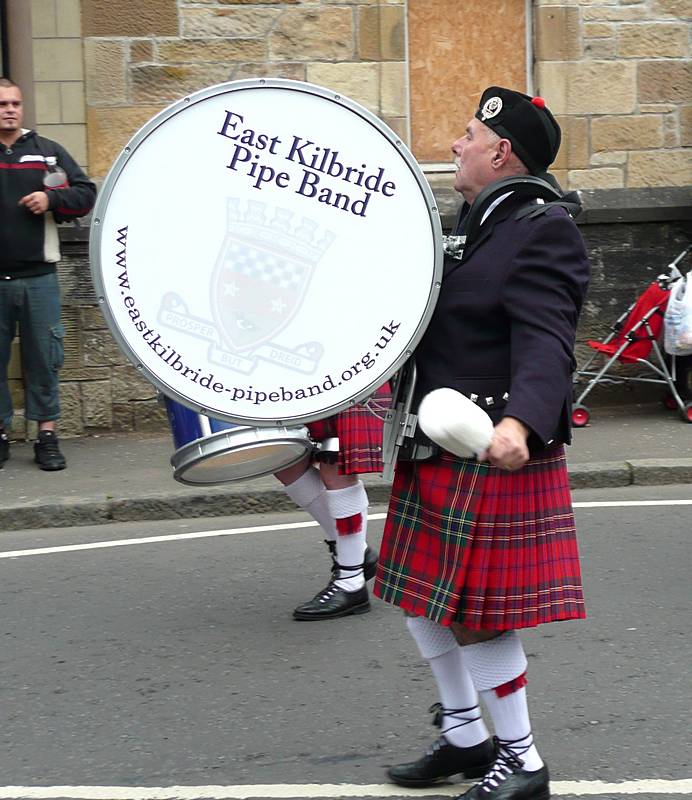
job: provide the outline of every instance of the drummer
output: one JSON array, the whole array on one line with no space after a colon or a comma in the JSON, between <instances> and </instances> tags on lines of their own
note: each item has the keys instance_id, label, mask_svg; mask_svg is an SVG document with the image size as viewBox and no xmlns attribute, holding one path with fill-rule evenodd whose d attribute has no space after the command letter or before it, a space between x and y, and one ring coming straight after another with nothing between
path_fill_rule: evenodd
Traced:
<instances>
[{"instance_id":1,"label":"drummer","mask_svg":"<svg viewBox=\"0 0 692 800\"><path fill-rule=\"evenodd\" d=\"M582 238L573 220L559 203L538 205L510 188L484 208L485 189L501 179L543 174L559 152L560 128L543 99L495 86L486 89L463 135L452 146L456 167L454 187L467 201L458 236L481 220L476 240L467 241L462 261L446 257L440 299L415 353L421 394L443 387L460 390L488 410L495 424L490 445L476 458L460 458L442 449L428 461L399 461L383 537L374 594L406 611L408 629L435 676L441 702L435 713L443 734L420 759L390 768L388 775L397 785L425 787L459 774L482 780L460 797L470 800L545 800L550 797L548 770L533 740L526 695L527 661L517 630L553 621L583 618L584 610L575 528L563 445L570 443L571 378L576 325L588 282L589 266ZM479 707L479 695L493 723L495 738L490 738Z\"/></svg>"},{"instance_id":2,"label":"drummer","mask_svg":"<svg viewBox=\"0 0 692 800\"><path fill-rule=\"evenodd\" d=\"M293 618L300 621L327 620L370 611L369 593L365 582L374 577L378 555L366 544L368 497L359 474L382 472L382 420L362 405L356 405L328 418L307 425L312 439L322 445L315 459L308 456L297 464L276 473L288 496L300 507L307 511L321 526L332 560L331 576L325 588L293 611ZM380 388L374 396L382 402L389 398L388 388Z\"/></svg>"}]
</instances>

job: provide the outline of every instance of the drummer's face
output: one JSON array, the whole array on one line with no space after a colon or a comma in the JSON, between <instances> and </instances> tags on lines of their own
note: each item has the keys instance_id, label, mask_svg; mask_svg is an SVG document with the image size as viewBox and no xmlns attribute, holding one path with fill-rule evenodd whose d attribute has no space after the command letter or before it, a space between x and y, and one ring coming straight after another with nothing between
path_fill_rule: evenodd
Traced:
<instances>
[{"instance_id":1,"label":"drummer's face","mask_svg":"<svg viewBox=\"0 0 692 800\"><path fill-rule=\"evenodd\" d=\"M464 135L453 143L452 148L455 158L457 169L454 180L454 189L462 194L467 202L471 203L484 187L495 179L496 175L492 165L493 159L497 153L497 145L500 140L489 128L474 117L468 124Z\"/></svg>"}]
</instances>

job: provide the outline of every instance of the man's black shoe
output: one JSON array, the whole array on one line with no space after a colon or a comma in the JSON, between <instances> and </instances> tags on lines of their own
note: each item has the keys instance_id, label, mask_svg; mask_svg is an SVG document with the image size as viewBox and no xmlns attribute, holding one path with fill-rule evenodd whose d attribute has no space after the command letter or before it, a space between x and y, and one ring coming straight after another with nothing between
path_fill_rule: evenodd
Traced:
<instances>
[{"instance_id":1,"label":"man's black shoe","mask_svg":"<svg viewBox=\"0 0 692 800\"><path fill-rule=\"evenodd\" d=\"M425 787L434 785L456 775L462 775L468 778L478 778L484 776L493 765L496 757L495 747L491 738L472 747L458 747L449 743L444 735L437 739L426 753L416 761L391 767L386 773L394 783L408 787Z\"/></svg>"},{"instance_id":2,"label":"man's black shoe","mask_svg":"<svg viewBox=\"0 0 692 800\"><path fill-rule=\"evenodd\" d=\"M365 586L353 592L348 592L338 587L332 580L323 591L319 592L313 599L296 608L293 613L294 619L302 621L325 620L337 618L353 614L362 614L370 611L368 591Z\"/></svg>"},{"instance_id":3,"label":"man's black shoe","mask_svg":"<svg viewBox=\"0 0 692 800\"><path fill-rule=\"evenodd\" d=\"M503 747L503 743L495 739L498 750L498 755L494 765L482 781L463 794L458 796L455 800L549 800L550 796L549 781L549 773L546 765L536 771L527 771L523 769L523 761L517 755L507 748Z\"/></svg>"},{"instance_id":4,"label":"man's black shoe","mask_svg":"<svg viewBox=\"0 0 692 800\"><path fill-rule=\"evenodd\" d=\"M35 461L42 470L51 471L63 470L66 466L66 460L59 448L57 435L52 431L39 431L38 439L34 444Z\"/></svg>"},{"instance_id":5,"label":"man's black shoe","mask_svg":"<svg viewBox=\"0 0 692 800\"><path fill-rule=\"evenodd\" d=\"M2 468L5 462L9 459L10 453L10 444L7 436L4 432L0 434L0 469Z\"/></svg>"}]
</instances>

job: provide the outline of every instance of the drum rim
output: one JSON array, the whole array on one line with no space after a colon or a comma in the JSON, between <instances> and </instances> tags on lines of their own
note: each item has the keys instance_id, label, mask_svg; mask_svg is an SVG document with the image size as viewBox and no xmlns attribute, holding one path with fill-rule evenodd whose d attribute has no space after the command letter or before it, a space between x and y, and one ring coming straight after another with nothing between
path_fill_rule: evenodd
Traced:
<instances>
[{"instance_id":1,"label":"drum rim","mask_svg":"<svg viewBox=\"0 0 692 800\"><path fill-rule=\"evenodd\" d=\"M139 129L123 148L111 167L101 187L92 213L89 241L89 258L91 275L98 303L116 343L134 367L160 391L193 411L228 422L255 427L295 426L326 418L365 401L394 375L412 355L427 328L435 308L441 287L443 265L442 228L438 206L429 184L420 166L402 139L378 116L350 98L316 84L285 78L259 78L223 82L189 94L160 111ZM369 384L353 396L315 412L271 419L233 415L216 408L210 409L184 396L176 389L165 382L141 361L120 329L110 305L102 276L104 271L101 264L102 227L100 223L106 212L109 200L121 173L142 142L157 128L186 108L219 94L261 88L282 89L315 95L343 106L362 118L374 127L397 148L416 181L424 197L432 234L434 253L432 279L424 312L408 342L396 360Z\"/></svg>"},{"instance_id":2,"label":"drum rim","mask_svg":"<svg viewBox=\"0 0 692 800\"><path fill-rule=\"evenodd\" d=\"M249 480L273 474L278 470L283 470L297 463L311 451L311 441L307 427L303 426L286 427L282 426L273 426L279 434L276 438L266 441L256 440L242 443L243 434L255 434L260 426L240 426L247 430L227 429L194 440L175 451L169 462L174 468L174 478L181 483L194 486L217 485L238 481ZM298 442L305 442L305 450L287 463L252 473L252 476L245 475L204 482L186 480L183 476L187 470L211 457L243 448L265 447L269 444L294 444ZM226 439L236 438L236 447L226 447ZM190 450L197 451L192 458L183 460ZM271 431L272 428L262 427L262 432Z\"/></svg>"}]
</instances>

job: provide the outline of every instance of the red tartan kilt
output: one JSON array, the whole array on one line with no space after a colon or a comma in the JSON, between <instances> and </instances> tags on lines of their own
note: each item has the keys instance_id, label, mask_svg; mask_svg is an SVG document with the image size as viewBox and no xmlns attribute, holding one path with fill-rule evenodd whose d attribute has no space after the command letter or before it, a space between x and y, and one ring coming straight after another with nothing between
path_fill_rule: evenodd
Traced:
<instances>
[{"instance_id":1,"label":"red tartan kilt","mask_svg":"<svg viewBox=\"0 0 692 800\"><path fill-rule=\"evenodd\" d=\"M532 459L523 469L510 473L470 459L460 459L446 453L428 462L405 462L398 464L381 549L374 591L377 596L412 613L447 625L457 620L469 628L503 630L530 627L553 621L585 617L577 542L564 451L560 447L549 454Z\"/></svg>"},{"instance_id":2,"label":"red tartan kilt","mask_svg":"<svg viewBox=\"0 0 692 800\"><path fill-rule=\"evenodd\" d=\"M307 424L312 439L318 442L331 437L339 437L338 469L341 474L351 474L383 472L382 455L383 420L361 405L356 405L330 417ZM390 394L389 384L375 391L375 397L380 404L387 407ZM383 417L383 411L379 410L378 415Z\"/></svg>"}]
</instances>

